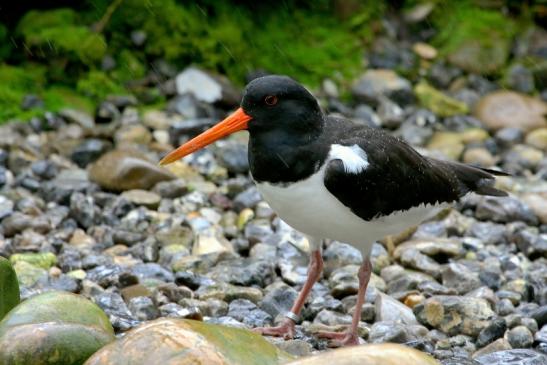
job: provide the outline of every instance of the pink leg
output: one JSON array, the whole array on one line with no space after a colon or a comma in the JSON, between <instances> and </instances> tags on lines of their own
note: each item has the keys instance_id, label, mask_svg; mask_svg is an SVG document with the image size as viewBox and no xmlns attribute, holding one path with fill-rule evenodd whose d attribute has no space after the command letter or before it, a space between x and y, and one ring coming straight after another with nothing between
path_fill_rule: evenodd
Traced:
<instances>
[{"instance_id":1,"label":"pink leg","mask_svg":"<svg viewBox=\"0 0 547 365\"><path fill-rule=\"evenodd\" d=\"M323 267L323 261L320 249L312 252L308 269L308 274L307 279L296 300L291 309L291 311L294 315L298 316L314 284L320 277ZM265 327L255 328L254 331L265 335L283 337L286 339L293 339L295 332L295 322L289 318L284 318L283 322L279 326L273 327Z\"/></svg>"},{"instance_id":2,"label":"pink leg","mask_svg":"<svg viewBox=\"0 0 547 365\"><path fill-rule=\"evenodd\" d=\"M353 315L352 323L346 332L318 332L318 337L331 339L334 341L329 345L332 347L337 347L353 345L359 345L358 328L361 315L361 310L364 303L366 290L369 282L372 271L372 266L368 257L366 257L363 261L358 272L359 286L356 303Z\"/></svg>"}]
</instances>

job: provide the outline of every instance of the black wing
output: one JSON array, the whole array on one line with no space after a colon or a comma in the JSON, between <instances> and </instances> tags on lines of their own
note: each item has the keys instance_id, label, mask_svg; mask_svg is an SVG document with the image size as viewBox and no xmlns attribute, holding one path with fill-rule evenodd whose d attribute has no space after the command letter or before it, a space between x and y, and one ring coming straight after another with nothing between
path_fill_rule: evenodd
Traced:
<instances>
[{"instance_id":1,"label":"black wing","mask_svg":"<svg viewBox=\"0 0 547 365\"><path fill-rule=\"evenodd\" d=\"M344 145L358 144L367 154L369 165L365 170L357 174L346 173L342 160L337 159L330 161L326 168L324 182L330 192L357 215L367 221L376 217L388 215L397 211L406 210L424 203L431 204L454 201L471 191L484 195L504 196L508 194L492 187L495 179L493 174L500 175L504 174L459 163L437 160L423 156L403 141L382 132L371 130L362 135L345 141Z\"/></svg>"}]
</instances>

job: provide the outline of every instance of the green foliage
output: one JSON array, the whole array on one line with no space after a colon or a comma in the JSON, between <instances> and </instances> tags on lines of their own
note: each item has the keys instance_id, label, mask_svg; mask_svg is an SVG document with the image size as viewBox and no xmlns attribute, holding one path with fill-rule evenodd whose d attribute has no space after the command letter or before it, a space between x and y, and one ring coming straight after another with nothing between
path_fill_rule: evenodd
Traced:
<instances>
[{"instance_id":1,"label":"green foliage","mask_svg":"<svg viewBox=\"0 0 547 365\"><path fill-rule=\"evenodd\" d=\"M28 118L33 116L37 113L30 111L22 111L20 106L24 96L31 92L35 92L41 89L46 81L45 76L45 68L36 65L26 68L10 66L4 64L0 64L0 122L13 118L18 117Z\"/></svg>"},{"instance_id":2,"label":"green foliage","mask_svg":"<svg viewBox=\"0 0 547 365\"><path fill-rule=\"evenodd\" d=\"M8 38L8 31L6 27L6 26L1 23L0 24L0 62L8 57L11 51L11 43L9 39Z\"/></svg>"},{"instance_id":3,"label":"green foliage","mask_svg":"<svg viewBox=\"0 0 547 365\"><path fill-rule=\"evenodd\" d=\"M470 0L465 0L460 2L441 2L436 6L433 16L433 20L439 32L433 43L441 49L441 54L446 55L451 62L467 71L482 74L490 74L497 73L506 63L509 56L512 40L517 30L516 22L497 10L480 8Z\"/></svg>"},{"instance_id":4,"label":"green foliage","mask_svg":"<svg viewBox=\"0 0 547 365\"><path fill-rule=\"evenodd\" d=\"M125 91L122 86L113 81L107 74L101 71L90 71L88 74L83 76L77 83L76 90L80 93L96 101L102 100L107 96L113 94L123 94Z\"/></svg>"},{"instance_id":5,"label":"green foliage","mask_svg":"<svg viewBox=\"0 0 547 365\"><path fill-rule=\"evenodd\" d=\"M106 49L106 41L102 35L94 33L87 27L78 24L77 14L72 10L63 8L46 11L29 11L20 21L17 27L17 32L21 34L26 45L29 48L31 56L44 59L57 58L67 58L72 61L82 62L85 65L92 65L96 62L101 60L105 53Z\"/></svg>"},{"instance_id":6,"label":"green foliage","mask_svg":"<svg viewBox=\"0 0 547 365\"><path fill-rule=\"evenodd\" d=\"M13 268L8 260L0 256L0 320L14 307L19 304L20 298L19 286L18 284L17 277Z\"/></svg>"},{"instance_id":7,"label":"green foliage","mask_svg":"<svg viewBox=\"0 0 547 365\"><path fill-rule=\"evenodd\" d=\"M106 31L112 32L110 44L115 48L131 47L124 33L134 29L143 29L148 37L143 52L150 58L163 58L177 65L198 64L204 68L218 71L241 83L248 71L261 68L276 73L290 74L307 83L316 84L324 77L338 70L348 74L354 73L360 66L359 38L348 26L335 18L331 11L319 12L305 8L296 8L286 4L271 5L267 10L255 13L248 7L226 1L218 1L213 4L189 4L182 6L171 0L155 3L144 0L126 0L115 12Z\"/></svg>"}]
</instances>

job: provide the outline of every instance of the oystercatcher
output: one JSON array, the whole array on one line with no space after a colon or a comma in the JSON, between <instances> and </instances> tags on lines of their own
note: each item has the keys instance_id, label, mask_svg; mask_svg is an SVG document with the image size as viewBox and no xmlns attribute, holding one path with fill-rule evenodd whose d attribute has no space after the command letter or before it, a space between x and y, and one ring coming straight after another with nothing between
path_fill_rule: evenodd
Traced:
<instances>
[{"instance_id":1,"label":"oystercatcher","mask_svg":"<svg viewBox=\"0 0 547 365\"><path fill-rule=\"evenodd\" d=\"M252 81L246 86L240 108L218 124L174 150L161 160L162 165L171 163L223 137L240 130L247 130L250 134L248 155L252 177L264 198L281 218L294 228L308 236L312 250L307 279L292 308L280 326L256 329L263 334L292 338L300 312L313 285L320 277L323 265L321 250L322 239L327 238L349 243L361 250L364 260L358 272L359 286L353 321L346 332L322 332L319 336L331 339L334 345L349 345L358 343L357 331L366 289L371 273L370 253L373 242L388 235L397 233L434 215L441 209L470 192L483 195L504 196L508 194L493 187L494 175L506 175L500 172L422 156L402 140L394 137L381 130L364 127L345 119L330 117L323 114L316 100L303 86L286 76L265 76Z\"/></svg>"}]
</instances>

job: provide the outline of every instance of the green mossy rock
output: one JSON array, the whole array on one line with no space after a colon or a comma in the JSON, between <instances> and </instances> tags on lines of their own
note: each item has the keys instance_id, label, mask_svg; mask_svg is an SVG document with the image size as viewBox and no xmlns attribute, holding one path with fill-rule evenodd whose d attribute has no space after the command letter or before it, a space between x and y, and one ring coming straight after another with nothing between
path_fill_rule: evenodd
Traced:
<instances>
[{"instance_id":1,"label":"green mossy rock","mask_svg":"<svg viewBox=\"0 0 547 365\"><path fill-rule=\"evenodd\" d=\"M13 267L17 275L17 278L20 286L25 287L30 287L34 286L37 282L47 282L48 278L48 274L47 270L43 269L25 261L16 261Z\"/></svg>"},{"instance_id":2,"label":"green mossy rock","mask_svg":"<svg viewBox=\"0 0 547 365\"><path fill-rule=\"evenodd\" d=\"M45 253L27 253L13 254L10 258L10 263L14 264L18 262L23 261L44 269L48 269L57 263L57 259L55 255L50 252Z\"/></svg>"},{"instance_id":3,"label":"green mossy rock","mask_svg":"<svg viewBox=\"0 0 547 365\"><path fill-rule=\"evenodd\" d=\"M290 355L280 350L259 335L247 330L211 324L190 320L162 318L154 321L148 322L132 330L123 338L103 348L92 356L84 365L120 365L124 364L139 365L157 364L168 365L193 365L197 364L220 365L270 365L285 364L293 359Z\"/></svg>"},{"instance_id":4,"label":"green mossy rock","mask_svg":"<svg viewBox=\"0 0 547 365\"><path fill-rule=\"evenodd\" d=\"M81 296L65 292L54 291L35 296L25 301L12 310L0 323L0 364L7 365L77 365L82 363L100 348L111 342L115 339L113 329L105 313L97 306L90 301Z\"/></svg>"},{"instance_id":5,"label":"green mossy rock","mask_svg":"<svg viewBox=\"0 0 547 365\"><path fill-rule=\"evenodd\" d=\"M439 365L440 363L430 356L417 350L402 345L385 343L387 344L370 344L339 349L322 353L318 355L304 358L291 362L286 365L351 365L355 364L378 365Z\"/></svg>"},{"instance_id":6,"label":"green mossy rock","mask_svg":"<svg viewBox=\"0 0 547 365\"><path fill-rule=\"evenodd\" d=\"M465 71L480 74L496 74L502 69L508 59L513 38L517 30L515 22L509 17L503 15L501 11L484 9L474 5L472 1L461 0L447 3L437 7L434 13L434 22L440 31L435 40L435 44L441 48L441 53L447 56L449 62Z\"/></svg>"},{"instance_id":7,"label":"green mossy rock","mask_svg":"<svg viewBox=\"0 0 547 365\"><path fill-rule=\"evenodd\" d=\"M17 277L13 268L8 260L0 256L0 320L14 307L19 304L20 298L19 286L18 284Z\"/></svg>"},{"instance_id":8,"label":"green mossy rock","mask_svg":"<svg viewBox=\"0 0 547 365\"><path fill-rule=\"evenodd\" d=\"M426 83L424 82L420 82L415 87L414 91L421 105L442 117L447 117L462 114L467 114L469 110L466 104L450 97Z\"/></svg>"}]
</instances>

